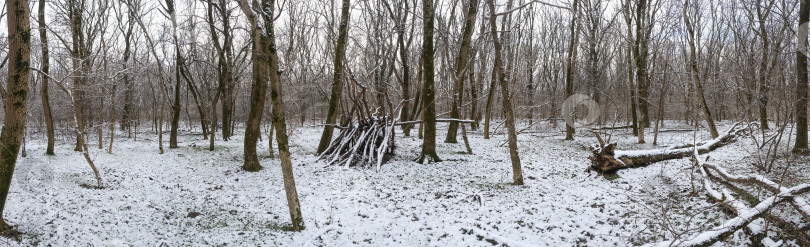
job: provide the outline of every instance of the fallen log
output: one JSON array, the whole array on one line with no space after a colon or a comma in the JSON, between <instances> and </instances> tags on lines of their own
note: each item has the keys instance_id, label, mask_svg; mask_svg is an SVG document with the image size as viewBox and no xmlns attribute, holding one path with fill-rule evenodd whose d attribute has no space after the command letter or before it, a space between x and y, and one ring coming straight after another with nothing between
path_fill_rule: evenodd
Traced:
<instances>
[{"instance_id":1,"label":"fallen log","mask_svg":"<svg viewBox=\"0 0 810 247\"><path fill-rule=\"evenodd\" d=\"M761 176L757 175L740 176L731 174L721 167L707 163L699 158L699 154L694 150L692 160L696 167L700 172L703 178L703 183L709 197L716 201L726 208L734 212L737 216L729 220L719 226L700 233L694 234L689 237L647 245L660 247L667 246L679 246L683 247L702 246L710 246L717 242L725 239L738 230L749 225L752 221L765 215L769 215L769 211L780 203L785 202L791 202L796 203L797 199L803 202L799 196L810 191L810 184L803 184L790 188L785 188L778 184ZM760 185L775 193L775 195L759 202L755 207L751 208L747 206L741 201L735 198L732 193L725 189L716 190L710 178L719 178L710 174L710 170L717 172L722 183L736 182L743 183L748 183ZM798 210L803 214L802 209Z\"/></svg>"},{"instance_id":2,"label":"fallen log","mask_svg":"<svg viewBox=\"0 0 810 247\"><path fill-rule=\"evenodd\" d=\"M708 163L702 163L702 167L712 170L718 174L720 179L729 182L758 185L773 193L782 193L787 191L788 189L760 175L750 175L746 176L740 175L733 175L727 172L724 168ZM806 219L810 222L810 204L804 199L800 197L795 197L790 199L790 202L797 211Z\"/></svg>"},{"instance_id":3,"label":"fallen log","mask_svg":"<svg viewBox=\"0 0 810 247\"><path fill-rule=\"evenodd\" d=\"M738 216L727 221L719 226L698 234L686 238L662 242L647 246L659 246L657 247L672 246L688 247L697 246L709 246L714 243L727 237L760 216L764 212L768 211L780 203L784 201L804 193L810 192L810 184L803 184L787 189L780 193L764 200L753 208L748 209L738 213Z\"/></svg>"},{"instance_id":4,"label":"fallen log","mask_svg":"<svg viewBox=\"0 0 810 247\"><path fill-rule=\"evenodd\" d=\"M616 142L606 145L597 132L594 132L600 145L595 145L591 147L592 155L590 158L591 164L588 170L593 170L601 174L613 173L621 169L637 167L660 161L690 157L695 149L700 154L704 154L734 142L739 134L747 128L740 128L740 124L735 124L722 135L714 139L699 143L700 145L691 147L687 145L678 146L677 148L671 148L648 150L615 150L617 145Z\"/></svg>"}]
</instances>

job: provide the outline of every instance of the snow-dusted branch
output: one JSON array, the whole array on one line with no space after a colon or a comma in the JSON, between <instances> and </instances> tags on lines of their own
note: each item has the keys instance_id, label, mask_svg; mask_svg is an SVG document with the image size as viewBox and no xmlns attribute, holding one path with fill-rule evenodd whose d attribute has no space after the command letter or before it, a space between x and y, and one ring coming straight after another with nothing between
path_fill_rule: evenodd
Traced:
<instances>
[{"instance_id":1,"label":"snow-dusted branch","mask_svg":"<svg viewBox=\"0 0 810 247\"><path fill-rule=\"evenodd\" d=\"M560 5L553 4L546 2L537 0L533 0L516 7L512 9L501 12L495 14L496 18L498 16L509 14L529 6L535 3L555 8L563 9L566 10L571 11L571 8ZM491 14L490 16L486 16L485 18L491 18Z\"/></svg>"}]
</instances>

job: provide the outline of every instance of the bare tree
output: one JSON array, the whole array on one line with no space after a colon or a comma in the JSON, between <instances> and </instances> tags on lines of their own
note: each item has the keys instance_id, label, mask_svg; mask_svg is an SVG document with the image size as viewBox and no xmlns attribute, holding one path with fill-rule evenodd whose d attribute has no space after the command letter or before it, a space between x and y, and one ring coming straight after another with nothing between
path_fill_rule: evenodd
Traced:
<instances>
[{"instance_id":1,"label":"bare tree","mask_svg":"<svg viewBox=\"0 0 810 247\"><path fill-rule=\"evenodd\" d=\"M318 154L322 153L330 144L334 129L334 124L336 123L338 107L342 95L344 74L344 63L346 52L346 48L348 37L350 1L348 0L343 0L343 4L341 12L341 19L339 24L338 37L335 47L334 72L332 82L331 95L329 101L329 106L323 132L317 151Z\"/></svg>"},{"instance_id":2,"label":"bare tree","mask_svg":"<svg viewBox=\"0 0 810 247\"><path fill-rule=\"evenodd\" d=\"M253 80L250 99L250 111L248 116L244 142L244 163L242 168L247 171L258 171L263 168L259 163L258 157L256 151L256 144L260 135L260 124L264 109L264 105L266 100L267 84L270 74L269 68L270 64L269 57L270 49L276 49L269 46L269 42L268 32L264 31L265 24L259 22L265 19L259 19L253 12L253 7L247 4L245 0L241 0L240 4L243 11L247 17L251 27L253 44L252 58ZM266 13L261 14L266 16Z\"/></svg>"},{"instance_id":3,"label":"bare tree","mask_svg":"<svg viewBox=\"0 0 810 247\"><path fill-rule=\"evenodd\" d=\"M2 215L5 208L7 198L25 126L27 103L31 45L30 40L29 8L27 2L14 0L6 1L9 48L9 54L7 84L5 88L0 87L0 94L3 100L4 112L4 119L2 131L0 131L0 160L2 167L0 174L0 231L4 232L13 228L6 223Z\"/></svg>"},{"instance_id":4,"label":"bare tree","mask_svg":"<svg viewBox=\"0 0 810 247\"><path fill-rule=\"evenodd\" d=\"M178 26L175 8L174 0L166 0L166 5L165 10L167 13L171 22L172 28L172 37L175 47L175 78L176 82L174 88L174 101L172 105L172 113L169 148L177 148L177 140L181 107L180 97L181 79L181 70L185 67L180 48L180 42L178 36Z\"/></svg>"},{"instance_id":5,"label":"bare tree","mask_svg":"<svg viewBox=\"0 0 810 247\"><path fill-rule=\"evenodd\" d=\"M434 57L435 52L434 47L434 9L432 0L422 0L423 8L423 35L422 58L423 62L424 84L422 90L422 106L424 111L423 116L424 121L423 126L424 130L424 134L421 153L417 159L417 163L423 163L426 157L435 162L441 162L441 160L436 152L436 120L435 99L434 76L435 76Z\"/></svg>"},{"instance_id":6,"label":"bare tree","mask_svg":"<svg viewBox=\"0 0 810 247\"><path fill-rule=\"evenodd\" d=\"M276 135L284 182L284 186L293 229L295 231L299 231L304 229L304 224L294 178L292 163L290 155L287 127L282 96L281 71L279 67L279 60L277 56L274 26L275 0L262 0L261 7L255 6L251 8L253 13L260 13L261 18L264 26L263 28L264 32L263 37L266 41L269 58L269 77L271 85L270 95L273 107L272 113L273 125L277 128ZM241 0L243 7L247 7L246 0ZM258 21L258 16L253 18Z\"/></svg>"},{"instance_id":7,"label":"bare tree","mask_svg":"<svg viewBox=\"0 0 810 247\"><path fill-rule=\"evenodd\" d=\"M808 89L807 91L808 83L807 54L808 50L806 49L808 42L806 25L803 33L800 26L798 41L799 44L804 44L804 50L796 50L796 102L795 106L796 124L796 138L793 150L794 153L806 153L808 150L808 116L807 109ZM810 21L810 6L807 0L800 0L799 17L799 25L806 24Z\"/></svg>"},{"instance_id":8,"label":"bare tree","mask_svg":"<svg viewBox=\"0 0 810 247\"><path fill-rule=\"evenodd\" d=\"M474 30L477 13L478 8L479 8L477 0L471 0L467 3L468 9L464 16L464 23L459 51L454 64L455 71L454 74L454 91L453 102L451 110L451 118L458 119L461 115L461 110L460 108L463 104L464 86L466 77L466 71L469 70L468 63L470 56L470 51L472 36ZM447 143L457 143L457 135L459 122L454 121L450 123L447 135L445 141Z\"/></svg>"},{"instance_id":9,"label":"bare tree","mask_svg":"<svg viewBox=\"0 0 810 247\"><path fill-rule=\"evenodd\" d=\"M568 51L565 85L565 97L571 97L574 93L574 86L576 63L577 54L579 43L579 0L574 0L572 4L572 18L570 24L570 41ZM566 135L565 140L574 140L573 136L575 132L574 126L566 123Z\"/></svg>"},{"instance_id":10,"label":"bare tree","mask_svg":"<svg viewBox=\"0 0 810 247\"><path fill-rule=\"evenodd\" d=\"M523 180L522 168L518 152L517 137L514 116L511 103L508 83L501 55L501 49L502 47L498 39L492 39L494 48L494 65L493 70L497 70L497 79L499 83L502 94L504 115L505 115L508 135L508 143L513 173L513 185L523 185L524 181ZM487 0L488 5L490 12L489 25L491 29L492 38L497 36L496 16L495 11L494 0Z\"/></svg>"},{"instance_id":11,"label":"bare tree","mask_svg":"<svg viewBox=\"0 0 810 247\"><path fill-rule=\"evenodd\" d=\"M54 133L55 133L53 120L53 116L51 112L49 89L49 78L46 76L42 76L41 87L41 96L43 111L47 128L47 143L46 154L50 155L54 155ZM38 8L38 12L39 32L41 47L42 59L41 70L45 73L49 73L50 67L50 61L48 45L47 30L47 26L45 18L45 13L46 1L39 1Z\"/></svg>"},{"instance_id":12,"label":"bare tree","mask_svg":"<svg viewBox=\"0 0 810 247\"><path fill-rule=\"evenodd\" d=\"M719 134L717 130L708 105L705 100L703 86L701 82L701 79L698 68L697 53L695 31L689 16L689 0L685 0L683 7L683 16L684 24L686 27L690 51L689 62L690 72L696 91L698 99L703 110L706 121L709 129L713 138L717 138Z\"/></svg>"}]
</instances>

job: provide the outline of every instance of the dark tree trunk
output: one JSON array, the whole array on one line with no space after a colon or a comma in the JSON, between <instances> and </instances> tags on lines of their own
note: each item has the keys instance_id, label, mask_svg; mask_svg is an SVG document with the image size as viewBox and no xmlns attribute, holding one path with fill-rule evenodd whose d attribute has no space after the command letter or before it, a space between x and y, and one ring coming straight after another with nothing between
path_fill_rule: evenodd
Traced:
<instances>
[{"instance_id":1,"label":"dark tree trunk","mask_svg":"<svg viewBox=\"0 0 810 247\"><path fill-rule=\"evenodd\" d=\"M636 16L636 35L634 51L635 64L636 68L637 99L637 103L640 117L639 126L642 128L650 127L648 92L648 83L647 79L648 73L647 69L648 49L647 25L646 20L647 4L647 0L639 0L636 6L637 7Z\"/></svg>"},{"instance_id":2,"label":"dark tree trunk","mask_svg":"<svg viewBox=\"0 0 810 247\"><path fill-rule=\"evenodd\" d=\"M85 106L84 99L84 77L89 68L85 68L86 55L84 47L85 41L84 41L82 13L83 6L77 6L81 4L75 1L71 1L67 4L74 9L68 12L68 20L70 21L72 42L70 51L72 59L73 69L76 70L75 76L73 78L74 90L75 103L79 105L78 107L73 107L77 115L77 125L84 126L85 115L83 114ZM77 134L76 144L73 151L81 151L84 143L83 136Z\"/></svg>"},{"instance_id":3,"label":"dark tree trunk","mask_svg":"<svg viewBox=\"0 0 810 247\"><path fill-rule=\"evenodd\" d=\"M262 9L270 11L262 16L267 34L267 44L269 52L269 74L271 86L271 90L270 94L273 107L272 113L273 117L273 124L276 128L276 135L280 158L285 191L293 230L300 231L304 229L304 224L299 201L296 189L292 165L289 148L282 94L282 85L280 79L279 61L276 50L273 22L275 2L274 0L262 0Z\"/></svg>"},{"instance_id":4,"label":"dark tree trunk","mask_svg":"<svg viewBox=\"0 0 810 247\"><path fill-rule=\"evenodd\" d=\"M348 0L343 0L341 14L341 20L339 26L339 31L338 38L335 49L334 72L333 76L331 92L326 122L324 128L317 151L318 154L322 153L330 144L334 129L338 113L338 108L342 94L343 84L342 84L344 68L344 62L348 37L350 1Z\"/></svg>"},{"instance_id":5,"label":"dark tree trunk","mask_svg":"<svg viewBox=\"0 0 810 247\"><path fill-rule=\"evenodd\" d=\"M574 0L572 4L572 18L570 30L571 39L569 44L568 53L566 75L565 94L566 98L571 97L574 93L574 83L576 59L577 55L579 39L578 28L578 18L579 12L578 10L579 4L578 0ZM566 135L565 140L574 140L573 136L575 132L574 126L566 123ZM573 115L573 111L571 111Z\"/></svg>"},{"instance_id":6,"label":"dark tree trunk","mask_svg":"<svg viewBox=\"0 0 810 247\"><path fill-rule=\"evenodd\" d=\"M478 0L470 0L469 3L468 10L465 14L465 23L463 29L463 33L459 52L455 62L455 84L453 102L451 112L451 118L458 119L461 112L460 108L463 104L464 84L466 77L465 71L467 70L469 57L471 40L477 15L478 5ZM458 122L450 122L448 132L445 141L447 143L457 143L457 136L459 124Z\"/></svg>"},{"instance_id":7,"label":"dark tree trunk","mask_svg":"<svg viewBox=\"0 0 810 247\"><path fill-rule=\"evenodd\" d=\"M687 14L688 12L689 2L688 0L684 2L683 13L684 22L686 26L690 49L690 57L689 66L691 70L691 74L695 87L698 99L703 110L706 121L713 138L717 138L719 134L717 130L709 108L704 96L704 92L699 73L698 67L695 34Z\"/></svg>"},{"instance_id":8,"label":"dark tree trunk","mask_svg":"<svg viewBox=\"0 0 810 247\"><path fill-rule=\"evenodd\" d=\"M120 125L121 130L129 130L129 133L132 133L131 129L133 122L133 101L134 85L131 80L130 73L123 73L123 81L124 87L123 110L121 114ZM127 70L129 67L129 62L132 50L132 38L135 21L129 19L126 24L126 28L122 27L119 29L126 30L124 34L124 47L122 65L122 70ZM130 15L134 15L134 10L130 10ZM118 24L123 26L123 23Z\"/></svg>"},{"instance_id":9,"label":"dark tree trunk","mask_svg":"<svg viewBox=\"0 0 810 247\"><path fill-rule=\"evenodd\" d=\"M183 60L180 48L180 44L177 35L177 24L173 0L166 0L166 7L172 23L173 37L175 45L175 79L176 81L174 89L174 102L172 106L172 115L170 135L170 141L169 148L178 148L177 139L181 109L180 97L181 79L181 71L183 67Z\"/></svg>"},{"instance_id":10,"label":"dark tree trunk","mask_svg":"<svg viewBox=\"0 0 810 247\"><path fill-rule=\"evenodd\" d=\"M497 79L500 85L503 101L503 107L508 135L508 143L513 172L513 185L523 185L524 181L523 182L522 168L518 152L517 140L515 122L510 98L509 87L502 59L501 51L502 47L498 39L493 39L494 51L494 65L493 69L497 71L498 76ZM489 21L492 35L494 38L497 34L497 27L495 24L495 13L494 0L487 0L491 17Z\"/></svg>"},{"instance_id":11,"label":"dark tree trunk","mask_svg":"<svg viewBox=\"0 0 810 247\"><path fill-rule=\"evenodd\" d=\"M424 129L424 135L421 153L416 162L423 163L426 157L435 162L442 162L436 152L436 120L434 82L435 71L434 64L434 46L433 42L434 32L434 9L432 0L422 0L423 8L423 50L422 52L424 67L423 71L424 75L424 85L422 91L422 103L424 111L423 115L424 121L422 125Z\"/></svg>"},{"instance_id":12,"label":"dark tree trunk","mask_svg":"<svg viewBox=\"0 0 810 247\"><path fill-rule=\"evenodd\" d=\"M0 131L0 146L4 147L0 152L0 191L0 231L5 231L11 228L5 221L2 215L6 202L25 126L27 102L31 44L30 39L29 10L27 1L10 0L6 2L9 46L8 55L8 72L6 88L2 92L4 112L4 119L2 131Z\"/></svg>"},{"instance_id":13,"label":"dark tree trunk","mask_svg":"<svg viewBox=\"0 0 810 247\"><path fill-rule=\"evenodd\" d=\"M796 139L793 151L797 153L806 153L808 150L808 116L807 109L808 89L807 50L807 25L803 31L800 27L798 34L802 34L799 38L799 44L804 44L804 50L796 50L796 58L797 56L796 64L797 68L796 95L797 101L795 105L796 117ZM799 12L799 24L807 23L810 19L810 5L808 5L808 0L801 0Z\"/></svg>"},{"instance_id":14,"label":"dark tree trunk","mask_svg":"<svg viewBox=\"0 0 810 247\"><path fill-rule=\"evenodd\" d=\"M268 35L263 33L263 27L258 23L257 16L254 15L251 6L247 5L246 1L240 1L240 5L248 18L251 27L253 44L252 45L252 60L253 78L250 102L250 108L246 126L244 142L244 163L242 167L244 170L254 172L259 171L262 167L259 162L256 150L257 141L261 134L260 126L266 100L267 84L269 77L269 66L270 62L268 57L270 48Z\"/></svg>"},{"instance_id":15,"label":"dark tree trunk","mask_svg":"<svg viewBox=\"0 0 810 247\"><path fill-rule=\"evenodd\" d=\"M41 76L42 80L41 91L41 97L43 109L47 130L47 142L46 155L54 155L54 126L49 99L49 78L46 76ZM40 1L38 7L38 15L40 42L41 42L42 62L41 69L45 74L49 74L49 54L47 32L45 17L45 11L46 1Z\"/></svg>"}]
</instances>

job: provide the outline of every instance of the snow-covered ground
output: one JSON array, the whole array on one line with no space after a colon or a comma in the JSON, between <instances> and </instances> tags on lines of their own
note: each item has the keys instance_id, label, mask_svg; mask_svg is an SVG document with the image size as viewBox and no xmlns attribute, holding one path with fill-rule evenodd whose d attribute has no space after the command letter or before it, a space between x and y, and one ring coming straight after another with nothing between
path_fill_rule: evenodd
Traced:
<instances>
[{"instance_id":1,"label":"snow-covered ground","mask_svg":"<svg viewBox=\"0 0 810 247\"><path fill-rule=\"evenodd\" d=\"M313 155L321 132L317 127L297 127L291 137L295 177L306 227L301 233L284 231L289 218L278 159L265 158L261 162L265 169L255 173L241 171L242 132L228 142L217 140L215 151L207 151L207 142L198 134L183 133L179 147L159 156L155 135L139 134L137 142L118 134L112 155L94 148L96 139L92 138L92 155L104 181L104 189L91 188L95 183L91 170L69 143L60 143L55 156L45 156L43 139L28 140L27 156L19 160L5 211L5 219L23 233L21 242L0 237L0 244L58 246L226 246L336 246L355 245L378 246L488 246L504 244L511 246L631 246L659 242L680 234L684 236L721 224L730 217L708 198L699 180L694 182L698 195L693 197L689 159L673 160L621 171L618 178L610 180L586 171L590 146L597 140L589 133L578 133L576 141L564 141L562 132L547 127L519 135L519 148L525 179L523 187L510 185L512 174L504 134L499 134L486 141L478 131L469 134L474 155L463 154L464 144L442 144L446 126L440 123L438 151L444 162L428 164L413 163L422 141L398 133L396 155L379 171L362 168L327 167ZM709 154L712 162L740 174L755 172L752 163L754 148L749 137ZM794 161L784 186L793 186L810 178L810 162L804 158ZM611 141L620 143L618 149L653 149L651 144L638 145L628 130L615 130ZM661 132L658 145L693 143L693 133L686 131ZM772 212L803 226L808 225L786 207L779 207ZM748 244L748 237L740 231L722 246ZM785 166L780 161L769 177L779 182ZM700 131L697 140L711 139L706 131ZM689 129L672 121L666 128ZM780 240L775 234L762 242L774 243ZM266 157L266 138L259 148ZM652 143L652 133L647 133L647 141ZM729 127L726 122L719 130Z\"/></svg>"}]
</instances>

